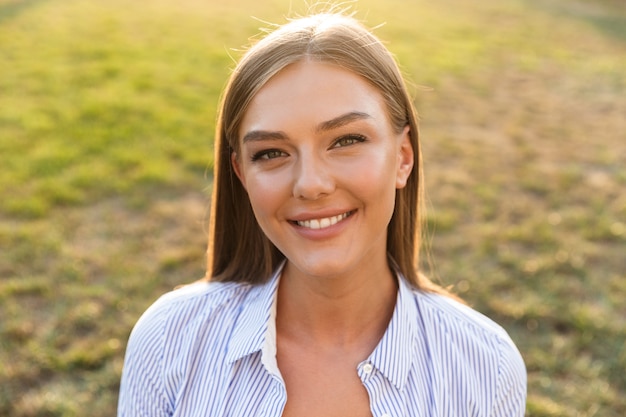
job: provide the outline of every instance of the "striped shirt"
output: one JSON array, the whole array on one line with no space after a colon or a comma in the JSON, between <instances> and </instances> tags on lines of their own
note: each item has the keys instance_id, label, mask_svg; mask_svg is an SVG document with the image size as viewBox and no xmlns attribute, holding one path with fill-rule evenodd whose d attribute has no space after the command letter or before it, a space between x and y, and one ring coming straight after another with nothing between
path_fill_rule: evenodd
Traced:
<instances>
[{"instance_id":1,"label":"striped shirt","mask_svg":"<svg viewBox=\"0 0 626 417\"><path fill-rule=\"evenodd\" d=\"M182 417L219 416L241 417L258 416L276 417L281 415L287 400L286 389L276 362L276 329L275 324L276 296L280 274L279 270L268 283L260 285L208 282L196 283L164 295L145 312L134 328L128 343L118 405L118 417L142 416L147 417L176 416ZM526 371L521 355L505 331L491 320L471 309L444 296L413 290L403 279L399 279L398 297L391 321L379 344L355 369L369 395L371 413L375 417L424 416L524 416L526 397ZM332 385L332 372L328 380Z\"/></svg>"}]
</instances>

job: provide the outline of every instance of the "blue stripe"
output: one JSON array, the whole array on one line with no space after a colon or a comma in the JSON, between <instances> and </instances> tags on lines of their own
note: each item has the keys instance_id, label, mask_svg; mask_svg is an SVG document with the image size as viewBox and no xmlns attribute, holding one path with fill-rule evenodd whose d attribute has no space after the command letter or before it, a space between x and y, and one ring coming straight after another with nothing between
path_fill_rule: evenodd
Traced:
<instances>
[{"instance_id":1,"label":"blue stripe","mask_svg":"<svg viewBox=\"0 0 626 417\"><path fill-rule=\"evenodd\" d=\"M275 361L275 325L272 314L280 271L269 283L261 286L215 283L198 283L167 294L146 311L133 330L127 348L118 408L118 417L143 416L232 416L281 416L287 399L286 390ZM446 297L414 291L400 278L397 304L387 330L374 352L355 369L368 393L373 416L523 416L526 402L526 372L522 358L505 331L486 317Z\"/></svg>"}]
</instances>

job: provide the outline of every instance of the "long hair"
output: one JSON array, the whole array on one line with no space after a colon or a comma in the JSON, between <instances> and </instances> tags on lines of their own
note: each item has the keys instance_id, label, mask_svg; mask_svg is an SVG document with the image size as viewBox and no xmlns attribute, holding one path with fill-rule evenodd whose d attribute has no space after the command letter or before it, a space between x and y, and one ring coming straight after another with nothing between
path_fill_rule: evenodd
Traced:
<instances>
[{"instance_id":1,"label":"long hair","mask_svg":"<svg viewBox=\"0 0 626 417\"><path fill-rule=\"evenodd\" d=\"M394 265L415 288L430 291L445 292L418 272L423 196L422 164L418 133L417 115L401 73L392 55L376 36L353 17L337 13L321 13L293 20L275 30L252 46L244 55L235 68L223 93L216 129L214 179L210 217L207 279L218 281L245 282L253 284L265 282L285 257L263 233L254 216L247 193L233 171L231 160L232 152L239 152L239 128L246 111L255 94L276 74L289 65L307 59L337 65L358 75L375 87L383 96L392 126L399 133L408 125L410 129L410 140L415 156L415 162L405 187L396 191L394 212L388 226L387 251Z\"/></svg>"}]
</instances>

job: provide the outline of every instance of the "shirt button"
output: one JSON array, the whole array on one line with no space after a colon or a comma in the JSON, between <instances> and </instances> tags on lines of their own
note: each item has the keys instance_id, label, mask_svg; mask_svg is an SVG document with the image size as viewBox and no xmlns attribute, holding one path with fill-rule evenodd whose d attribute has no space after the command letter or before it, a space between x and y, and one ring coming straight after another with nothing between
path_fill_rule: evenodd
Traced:
<instances>
[{"instance_id":1,"label":"shirt button","mask_svg":"<svg viewBox=\"0 0 626 417\"><path fill-rule=\"evenodd\" d=\"M365 365L364 363L363 369L364 373L369 374L372 372L373 368L372 364L368 363L366 363ZM384 415L381 417L389 417L388 415Z\"/></svg>"}]
</instances>

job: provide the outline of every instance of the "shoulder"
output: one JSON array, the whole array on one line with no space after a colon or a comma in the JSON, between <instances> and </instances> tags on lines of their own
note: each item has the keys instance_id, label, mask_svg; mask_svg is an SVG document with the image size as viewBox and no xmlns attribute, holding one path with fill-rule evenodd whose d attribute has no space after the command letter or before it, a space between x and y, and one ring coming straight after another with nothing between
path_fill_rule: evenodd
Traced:
<instances>
[{"instance_id":1,"label":"shoulder","mask_svg":"<svg viewBox=\"0 0 626 417\"><path fill-rule=\"evenodd\" d=\"M126 367L134 363L158 363L170 361L181 353L184 345L191 342L192 338L208 326L212 327L213 334L217 337L222 331L227 331L225 327L235 321L240 307L244 302L250 290L250 286L244 284L207 282L198 282L172 291L163 295L148 308L139 319L132 330L128 343L126 354Z\"/></svg>"},{"instance_id":2,"label":"shoulder","mask_svg":"<svg viewBox=\"0 0 626 417\"><path fill-rule=\"evenodd\" d=\"M174 406L176 393L174 387L179 386L178 378L189 365L188 361L193 360L193 347L196 340L204 340L196 336L202 333L218 338L222 338L236 318L239 306L244 302L250 289L248 285L228 283L198 282L170 292L162 296L147 309L133 328L127 346L122 376L118 406L119 415L137 415L138 410L153 416L169 415Z\"/></svg>"},{"instance_id":3,"label":"shoulder","mask_svg":"<svg viewBox=\"0 0 626 417\"><path fill-rule=\"evenodd\" d=\"M473 339L477 343L484 343L492 345L504 342L517 350L506 331L494 321L481 313L445 295L413 291L414 296L422 319L426 327L442 337L449 338L453 340L462 340Z\"/></svg>"},{"instance_id":4,"label":"shoulder","mask_svg":"<svg viewBox=\"0 0 626 417\"><path fill-rule=\"evenodd\" d=\"M520 415L523 411L525 403L527 378L525 365L522 356L507 332L494 321L475 310L453 299L443 295L413 291L431 355L433 355L433 365L441 374L455 375L448 388L454 391L459 383L474 387L484 399L484 403L489 405L488 409L502 411L501 415Z\"/></svg>"},{"instance_id":5,"label":"shoulder","mask_svg":"<svg viewBox=\"0 0 626 417\"><path fill-rule=\"evenodd\" d=\"M250 286L245 284L211 282L201 281L174 290L163 295L158 299L145 311L136 324L131 335L131 340L145 332L158 330L171 332L175 330L183 331L183 327L191 325L198 319L206 319L213 314L228 313L224 310L233 310L243 301L249 292Z\"/></svg>"}]
</instances>

